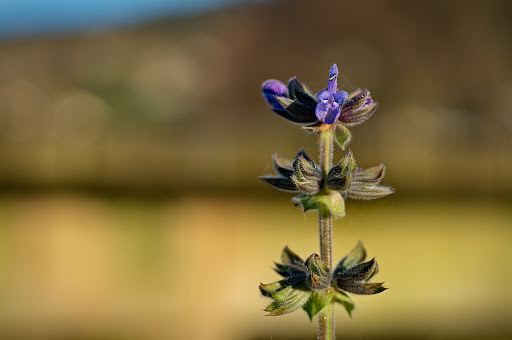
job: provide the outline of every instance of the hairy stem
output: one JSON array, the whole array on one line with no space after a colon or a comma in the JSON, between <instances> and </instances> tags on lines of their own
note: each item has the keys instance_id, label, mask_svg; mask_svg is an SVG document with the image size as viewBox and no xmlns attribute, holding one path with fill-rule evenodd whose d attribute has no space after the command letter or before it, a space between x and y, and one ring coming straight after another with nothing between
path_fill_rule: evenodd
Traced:
<instances>
[{"instance_id":1,"label":"hairy stem","mask_svg":"<svg viewBox=\"0 0 512 340\"><path fill-rule=\"evenodd\" d=\"M333 143L334 127L329 129L321 132L319 140L320 163L321 169L324 175L325 180L332 165L333 151Z\"/></svg>"},{"instance_id":2,"label":"hairy stem","mask_svg":"<svg viewBox=\"0 0 512 340\"><path fill-rule=\"evenodd\" d=\"M320 253L321 259L328 267L332 272L332 230L333 218L329 210L325 208L319 208L319 225ZM333 129L329 129L321 133L319 141L320 157L320 165L323 172L325 182L329 171L332 166L333 150ZM318 339L321 340L334 339L334 312L331 304L328 304L319 314L319 320Z\"/></svg>"},{"instance_id":3,"label":"hairy stem","mask_svg":"<svg viewBox=\"0 0 512 340\"><path fill-rule=\"evenodd\" d=\"M331 214L328 209L324 208L319 208L319 227L320 249L320 253L321 259L332 272L332 230L333 218Z\"/></svg>"},{"instance_id":4,"label":"hairy stem","mask_svg":"<svg viewBox=\"0 0 512 340\"><path fill-rule=\"evenodd\" d=\"M334 322L334 313L333 304L327 304L318 315L319 315L319 319L318 338L320 340L325 340L329 339L330 340L335 339Z\"/></svg>"},{"instance_id":5,"label":"hairy stem","mask_svg":"<svg viewBox=\"0 0 512 340\"><path fill-rule=\"evenodd\" d=\"M330 270L332 270L332 225L333 219L330 211L326 208L319 208L319 226L320 248L320 253L322 261L327 265ZM333 129L329 129L321 133L319 141L320 157L320 165L324 178L324 183L326 182L328 173L332 166L333 150ZM324 185L323 193L327 193L327 189Z\"/></svg>"}]
</instances>

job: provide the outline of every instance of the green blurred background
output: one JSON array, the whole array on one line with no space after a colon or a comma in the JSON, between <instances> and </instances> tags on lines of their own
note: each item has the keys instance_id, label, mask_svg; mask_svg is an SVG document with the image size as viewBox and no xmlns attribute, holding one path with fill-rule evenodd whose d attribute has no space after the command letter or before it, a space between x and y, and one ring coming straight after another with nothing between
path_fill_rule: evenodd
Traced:
<instances>
[{"instance_id":1,"label":"green blurred background","mask_svg":"<svg viewBox=\"0 0 512 340\"><path fill-rule=\"evenodd\" d=\"M122 28L95 28L71 34L0 40L0 339L314 339L317 327L302 311L276 318L263 317L267 301L259 295L258 284L279 278L270 268L286 244L305 257L318 249L315 214L302 214L290 201L291 195L274 191L255 177L272 172L271 153L292 157L300 147L317 157L315 138L272 113L261 98L261 83L268 78L284 80L295 75L317 92L326 86L329 66L335 62L341 68L340 87L348 91L366 86L381 106L369 121L352 129L354 140L349 146L363 168L384 162L388 168L385 183L397 189L395 195L376 201L347 203L347 217L334 225L334 257L340 259L362 238L371 257L376 256L382 270L378 277L391 289L375 297L354 296L358 308L351 320L341 308L337 312L337 333L339 339L504 339L512 337L511 247L512 233L512 46L511 1L367 1L313 2L287 1L234 4L209 11Z\"/></svg>"}]
</instances>

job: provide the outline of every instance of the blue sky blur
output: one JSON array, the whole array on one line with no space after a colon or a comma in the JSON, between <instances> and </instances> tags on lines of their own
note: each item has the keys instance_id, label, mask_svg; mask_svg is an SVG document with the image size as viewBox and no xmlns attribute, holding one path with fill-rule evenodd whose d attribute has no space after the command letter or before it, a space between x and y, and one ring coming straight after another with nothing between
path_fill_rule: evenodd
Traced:
<instances>
[{"instance_id":1,"label":"blue sky blur","mask_svg":"<svg viewBox=\"0 0 512 340\"><path fill-rule=\"evenodd\" d=\"M242 1L228 0L0 0L0 38L27 36L37 36L52 33L62 33L129 25L154 18L185 15L217 8L224 5ZM246 3L250 0L241 0Z\"/></svg>"}]
</instances>

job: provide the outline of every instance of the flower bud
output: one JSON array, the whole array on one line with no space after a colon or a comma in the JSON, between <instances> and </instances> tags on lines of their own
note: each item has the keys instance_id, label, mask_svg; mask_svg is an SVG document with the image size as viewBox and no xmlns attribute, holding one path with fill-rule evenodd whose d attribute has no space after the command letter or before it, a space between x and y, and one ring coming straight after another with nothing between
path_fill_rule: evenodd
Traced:
<instances>
[{"instance_id":1,"label":"flower bud","mask_svg":"<svg viewBox=\"0 0 512 340\"><path fill-rule=\"evenodd\" d=\"M284 111L284 109L277 99L276 100L276 96L281 97L288 97L288 88L281 82L277 80L272 79L264 82L262 86L263 94L264 99L270 104L273 110Z\"/></svg>"}]
</instances>

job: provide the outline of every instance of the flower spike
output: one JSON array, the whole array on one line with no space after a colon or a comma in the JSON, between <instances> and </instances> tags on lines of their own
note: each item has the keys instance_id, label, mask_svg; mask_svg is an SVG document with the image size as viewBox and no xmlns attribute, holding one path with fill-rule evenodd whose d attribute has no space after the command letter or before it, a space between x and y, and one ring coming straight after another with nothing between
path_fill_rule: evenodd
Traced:
<instances>
[{"instance_id":1,"label":"flower spike","mask_svg":"<svg viewBox=\"0 0 512 340\"><path fill-rule=\"evenodd\" d=\"M319 339L334 339L334 304L340 303L351 317L355 304L348 294L374 295L384 291L383 282L370 282L380 270L375 258L365 262L367 254L361 241L332 270L332 231L333 221L345 216L345 199L375 199L394 193L392 188L380 185L386 171L383 164L367 168L359 168L350 149L337 165L332 163L334 141L344 151L352 138L348 127L366 122L374 113L379 105L372 100L369 90L359 89L350 94L338 88L339 69L335 63L330 67L327 87L315 96L308 88L295 77L290 78L286 84L274 79L266 80L262 86L263 97L275 113L311 132L319 135L319 155L320 161L318 165L301 149L293 159L288 159L276 153L272 156L275 174L259 177L266 183L280 190L299 194L291 200L305 212L318 209L320 244L320 255L314 253L304 260L287 247L282 250L281 263L275 263L275 271L283 278L270 284L261 283L259 288L262 295L273 300L265 309L269 316L283 315L301 308L306 311L310 319L319 314Z\"/></svg>"}]
</instances>

